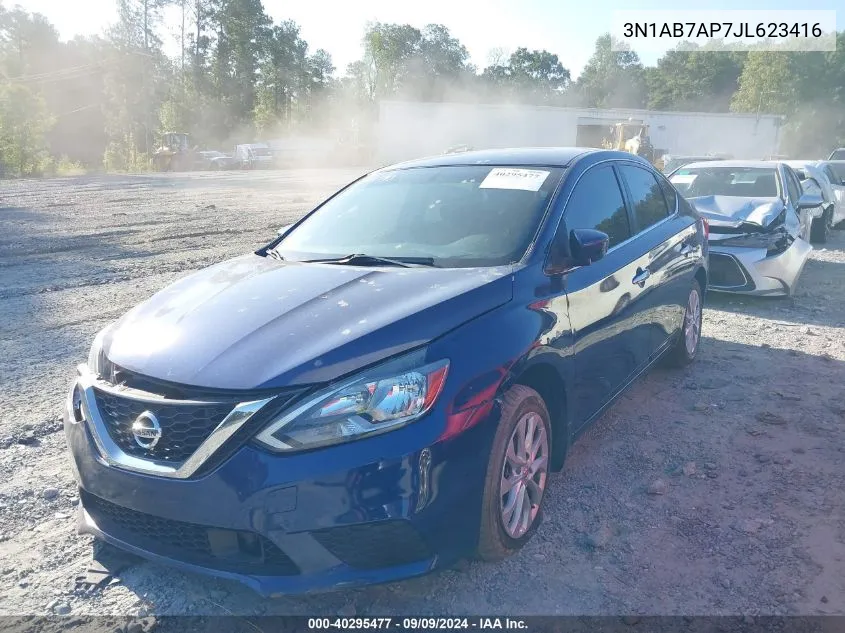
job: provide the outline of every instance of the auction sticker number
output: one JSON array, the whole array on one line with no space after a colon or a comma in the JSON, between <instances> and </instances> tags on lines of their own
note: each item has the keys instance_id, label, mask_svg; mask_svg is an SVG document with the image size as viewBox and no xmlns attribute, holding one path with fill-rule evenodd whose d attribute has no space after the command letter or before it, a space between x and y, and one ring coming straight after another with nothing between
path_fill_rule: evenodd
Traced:
<instances>
[{"instance_id":1,"label":"auction sticker number","mask_svg":"<svg viewBox=\"0 0 845 633\"><path fill-rule=\"evenodd\" d=\"M538 191L549 175L549 171L527 169L507 168L493 168L479 186L479 188L502 189L533 191Z\"/></svg>"}]
</instances>

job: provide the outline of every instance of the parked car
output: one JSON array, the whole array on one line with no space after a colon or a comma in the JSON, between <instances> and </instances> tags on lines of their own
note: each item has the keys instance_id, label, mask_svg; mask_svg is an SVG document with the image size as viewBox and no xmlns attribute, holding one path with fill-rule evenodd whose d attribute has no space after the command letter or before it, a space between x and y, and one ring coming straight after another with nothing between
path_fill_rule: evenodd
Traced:
<instances>
[{"instance_id":1,"label":"parked car","mask_svg":"<svg viewBox=\"0 0 845 633\"><path fill-rule=\"evenodd\" d=\"M151 559L243 582L267 596L348 587L420 575L472 553L496 561L522 548L540 524L549 473L561 469L569 446L637 377L659 360L684 367L697 357L708 270L706 224L660 173L644 160L623 152L569 148L474 151L410 162L376 171L346 186L260 250L195 272L161 291L100 332L67 398L64 426L80 491L79 530Z\"/></svg>"},{"instance_id":2,"label":"parked car","mask_svg":"<svg viewBox=\"0 0 845 633\"><path fill-rule=\"evenodd\" d=\"M807 160L792 160L784 162L790 166L798 177L803 191L817 195L824 201L817 212L817 216L812 220L810 238L811 243L826 243L833 226L836 213L836 197L829 179L819 161Z\"/></svg>"},{"instance_id":3,"label":"parked car","mask_svg":"<svg viewBox=\"0 0 845 633\"><path fill-rule=\"evenodd\" d=\"M816 164L823 172L830 184L831 191L834 199L834 211L831 224L835 228L839 226L845 221L845 160L838 161L820 161Z\"/></svg>"},{"instance_id":4,"label":"parked car","mask_svg":"<svg viewBox=\"0 0 845 633\"><path fill-rule=\"evenodd\" d=\"M225 170L234 168L237 165L235 159L230 155L217 151L199 151L197 157L197 168L205 170Z\"/></svg>"},{"instance_id":5,"label":"parked car","mask_svg":"<svg viewBox=\"0 0 845 633\"><path fill-rule=\"evenodd\" d=\"M833 151L830 155L828 159L830 161L841 161L845 160L845 148L838 148Z\"/></svg>"},{"instance_id":6,"label":"parked car","mask_svg":"<svg viewBox=\"0 0 845 633\"><path fill-rule=\"evenodd\" d=\"M268 145L261 143L256 144L242 144L236 146L235 156L238 166L242 169L251 169L272 168L275 162L272 150Z\"/></svg>"},{"instance_id":7,"label":"parked car","mask_svg":"<svg viewBox=\"0 0 845 633\"><path fill-rule=\"evenodd\" d=\"M709 222L710 262L710 288L718 291L760 295L791 295L812 248L809 242L812 223L824 201L820 196L803 192L798 178L793 170L783 162L757 161L719 161L689 164L670 174L669 179L684 196Z\"/></svg>"},{"instance_id":8,"label":"parked car","mask_svg":"<svg viewBox=\"0 0 845 633\"><path fill-rule=\"evenodd\" d=\"M667 154L662 157L663 163L662 171L667 174L685 165L695 162L700 162L722 160L731 158L730 156L724 155L685 156L676 156Z\"/></svg>"}]
</instances>

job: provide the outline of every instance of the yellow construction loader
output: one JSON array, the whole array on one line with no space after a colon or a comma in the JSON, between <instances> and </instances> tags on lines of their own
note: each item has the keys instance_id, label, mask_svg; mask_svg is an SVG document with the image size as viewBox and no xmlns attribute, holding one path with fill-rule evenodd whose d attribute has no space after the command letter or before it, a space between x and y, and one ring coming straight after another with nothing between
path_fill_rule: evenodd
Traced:
<instances>
[{"instance_id":1,"label":"yellow construction loader","mask_svg":"<svg viewBox=\"0 0 845 633\"><path fill-rule=\"evenodd\" d=\"M643 157L654 165L656 157L654 149L649 136L649 125L640 120L629 119L624 121L617 122L612 125L610 138L603 141L603 148L620 151L625 151Z\"/></svg>"},{"instance_id":2,"label":"yellow construction loader","mask_svg":"<svg viewBox=\"0 0 845 633\"><path fill-rule=\"evenodd\" d=\"M194 168L196 152L189 144L189 137L187 133L167 132L162 135L162 142L155 152L152 159L153 167L156 171L186 171Z\"/></svg>"}]
</instances>

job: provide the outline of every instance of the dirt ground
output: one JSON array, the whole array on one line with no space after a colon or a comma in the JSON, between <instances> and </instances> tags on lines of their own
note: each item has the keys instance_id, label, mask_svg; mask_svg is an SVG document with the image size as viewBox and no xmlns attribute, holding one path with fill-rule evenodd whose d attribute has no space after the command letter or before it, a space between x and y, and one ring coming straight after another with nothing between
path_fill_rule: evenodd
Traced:
<instances>
[{"instance_id":1,"label":"dirt ground","mask_svg":"<svg viewBox=\"0 0 845 633\"><path fill-rule=\"evenodd\" d=\"M191 575L146 562L131 567L105 588L83 592L73 582L90 560L92 539L75 535L74 508L77 498L61 429L61 406L77 363L84 361L94 333L138 302L188 272L255 249L356 173L338 170L78 178L0 183L0 379L4 399L0 422L0 615L65 613L106 615L457 614L619 614L726 615L845 614L845 231L836 231L830 243L812 252L795 299L756 300L710 295L700 359L685 371L655 370L635 385L574 447L563 473L551 478L545 521L534 539L520 554L500 564L465 563L424 578L371 588L298 598L264 600L237 584Z\"/></svg>"}]
</instances>

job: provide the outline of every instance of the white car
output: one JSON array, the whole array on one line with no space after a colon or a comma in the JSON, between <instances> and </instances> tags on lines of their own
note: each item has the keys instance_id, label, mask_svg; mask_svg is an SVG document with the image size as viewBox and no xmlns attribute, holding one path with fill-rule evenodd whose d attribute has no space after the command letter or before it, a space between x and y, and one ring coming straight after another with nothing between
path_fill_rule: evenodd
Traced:
<instances>
[{"instance_id":1,"label":"white car","mask_svg":"<svg viewBox=\"0 0 845 633\"><path fill-rule=\"evenodd\" d=\"M821 196L823 203L813 220L810 235L810 241L814 243L826 243L832 228L845 217L845 187L834 185L831 181L831 177L838 182L838 178L829 168L825 169L825 163L817 160L789 160L783 162L791 167L800 180L803 191Z\"/></svg>"},{"instance_id":2,"label":"white car","mask_svg":"<svg viewBox=\"0 0 845 633\"><path fill-rule=\"evenodd\" d=\"M803 191L798 177L792 168L782 162L733 160L691 163L669 174L669 181L709 223L710 270L709 289L716 291L755 295L792 295L812 247L809 242L812 223L816 216L821 214L822 196Z\"/></svg>"},{"instance_id":3,"label":"white car","mask_svg":"<svg viewBox=\"0 0 845 633\"><path fill-rule=\"evenodd\" d=\"M831 188L834 201L834 211L832 219L832 226L835 227L845 221L845 160L831 161L817 161L817 166L822 170L830 183Z\"/></svg>"}]
</instances>

